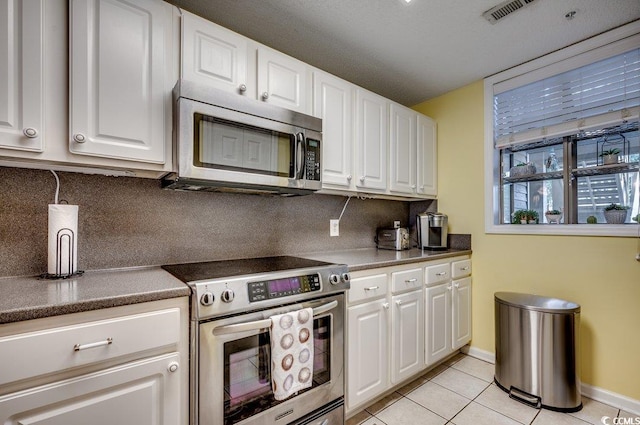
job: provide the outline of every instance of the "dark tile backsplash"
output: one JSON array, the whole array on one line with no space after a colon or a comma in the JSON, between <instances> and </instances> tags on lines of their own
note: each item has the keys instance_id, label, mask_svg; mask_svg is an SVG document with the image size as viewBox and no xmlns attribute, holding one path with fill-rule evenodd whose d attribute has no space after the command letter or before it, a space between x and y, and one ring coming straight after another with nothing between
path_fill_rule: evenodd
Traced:
<instances>
[{"instance_id":1,"label":"dark tile backsplash","mask_svg":"<svg viewBox=\"0 0 640 425\"><path fill-rule=\"evenodd\" d=\"M60 199L79 206L78 268L84 270L165 264L172 263L299 253L326 250L373 247L376 228L392 226L394 220L401 220L402 226L410 226L411 215L434 207L435 201L407 202L352 198L341 220L339 237L329 237L329 219L338 218L347 197L314 194L309 196L286 198L224 193L192 193L162 190L158 180L65 173L59 173L61 186ZM54 202L55 180L50 171L0 167L0 276L37 275L47 270L47 205Z\"/></svg>"}]
</instances>

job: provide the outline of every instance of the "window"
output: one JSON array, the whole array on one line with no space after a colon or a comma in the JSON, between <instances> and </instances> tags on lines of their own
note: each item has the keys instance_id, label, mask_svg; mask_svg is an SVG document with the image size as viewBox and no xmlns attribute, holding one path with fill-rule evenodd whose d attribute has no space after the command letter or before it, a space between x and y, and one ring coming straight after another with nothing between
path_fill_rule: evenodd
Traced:
<instances>
[{"instance_id":1,"label":"window","mask_svg":"<svg viewBox=\"0 0 640 425\"><path fill-rule=\"evenodd\" d=\"M640 119L640 48L640 23L636 22L491 77L485 79L485 145L487 201L486 228L489 233L636 235L638 227L632 219L640 214L640 139L638 130ZM613 204L626 207L625 213L605 213L605 208ZM602 226L595 224L618 223ZM537 224L524 226L519 223Z\"/></svg>"}]
</instances>

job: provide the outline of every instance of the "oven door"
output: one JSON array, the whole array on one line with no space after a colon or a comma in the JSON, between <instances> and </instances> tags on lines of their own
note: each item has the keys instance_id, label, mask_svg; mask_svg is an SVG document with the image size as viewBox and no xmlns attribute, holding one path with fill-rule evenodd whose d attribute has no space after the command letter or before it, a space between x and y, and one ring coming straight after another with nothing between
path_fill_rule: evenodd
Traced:
<instances>
[{"instance_id":1,"label":"oven door","mask_svg":"<svg viewBox=\"0 0 640 425\"><path fill-rule=\"evenodd\" d=\"M287 424L339 398L344 396L343 350L344 304L344 293L300 303L296 303L273 309L258 311L200 324L199 334L198 411L199 425L258 425ZM271 390L269 316L308 307L314 308L314 358L313 385L283 401L276 401Z\"/></svg>"}]
</instances>

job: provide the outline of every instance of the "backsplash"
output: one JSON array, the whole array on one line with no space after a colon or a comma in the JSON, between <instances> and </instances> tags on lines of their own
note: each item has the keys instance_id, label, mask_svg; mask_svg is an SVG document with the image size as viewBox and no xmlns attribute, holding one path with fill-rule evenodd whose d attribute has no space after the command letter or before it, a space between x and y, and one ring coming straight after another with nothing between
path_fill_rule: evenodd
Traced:
<instances>
[{"instance_id":1,"label":"backsplash","mask_svg":"<svg viewBox=\"0 0 640 425\"><path fill-rule=\"evenodd\" d=\"M340 223L340 237L329 237L329 220L339 216L347 197L315 194L308 196L287 198L225 193L189 193L161 189L159 180L66 173L60 172L60 199L79 206L78 269L88 270L260 256L304 253L326 250L375 247L373 238L378 227L391 226L394 220L401 220L402 226L409 226L414 211L435 210L435 201L406 202L351 198ZM37 275L47 270L47 205L54 202L55 177L48 171L0 167L0 276Z\"/></svg>"}]
</instances>

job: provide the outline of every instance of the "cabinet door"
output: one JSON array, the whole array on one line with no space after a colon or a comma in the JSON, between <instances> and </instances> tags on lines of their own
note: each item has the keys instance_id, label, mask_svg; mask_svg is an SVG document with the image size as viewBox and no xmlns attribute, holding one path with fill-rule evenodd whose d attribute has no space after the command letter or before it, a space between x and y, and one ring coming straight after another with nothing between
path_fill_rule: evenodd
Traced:
<instances>
[{"instance_id":1,"label":"cabinet door","mask_svg":"<svg viewBox=\"0 0 640 425\"><path fill-rule=\"evenodd\" d=\"M44 42L43 38L44 22L44 2L40 0L7 0L0 3L0 76L0 148L4 148L40 152L44 150L43 126L44 108L43 94L44 84Z\"/></svg>"},{"instance_id":2,"label":"cabinet door","mask_svg":"<svg viewBox=\"0 0 640 425\"><path fill-rule=\"evenodd\" d=\"M451 322L452 318L451 309L451 283L447 283L438 286L426 288L425 299L425 360L427 365L433 364L451 353Z\"/></svg>"},{"instance_id":3,"label":"cabinet door","mask_svg":"<svg viewBox=\"0 0 640 425\"><path fill-rule=\"evenodd\" d=\"M389 306L386 300L382 299L348 308L347 359L347 388L346 395L348 410L360 405L387 390L389 386L388 369L388 310Z\"/></svg>"},{"instance_id":4,"label":"cabinet door","mask_svg":"<svg viewBox=\"0 0 640 425\"><path fill-rule=\"evenodd\" d=\"M390 190L394 192L413 195L416 191L416 128L417 112L393 103L390 106Z\"/></svg>"},{"instance_id":5,"label":"cabinet door","mask_svg":"<svg viewBox=\"0 0 640 425\"><path fill-rule=\"evenodd\" d=\"M391 355L391 382L396 384L413 375L425 367L424 360L424 329L422 325L424 321L423 310L422 289L408 293L392 297L392 332Z\"/></svg>"},{"instance_id":6,"label":"cabinet door","mask_svg":"<svg viewBox=\"0 0 640 425\"><path fill-rule=\"evenodd\" d=\"M117 367L5 395L0 397L0 423L7 425L29 424L35 425L81 424L90 423L94 425L186 424L187 411L180 406L182 399L179 392L187 390L181 387L180 373L170 371L170 366L187 367L179 364L179 355L176 353L127 364Z\"/></svg>"},{"instance_id":7,"label":"cabinet door","mask_svg":"<svg viewBox=\"0 0 640 425\"><path fill-rule=\"evenodd\" d=\"M387 99L362 89L357 89L356 102L356 179L356 187L364 189L373 189L377 191L384 191L387 187L387 172L388 124Z\"/></svg>"},{"instance_id":8,"label":"cabinet door","mask_svg":"<svg viewBox=\"0 0 640 425\"><path fill-rule=\"evenodd\" d=\"M247 68L247 39L237 34L188 12L183 11L182 24L182 50L181 73L182 78L217 88L242 94L255 92L255 87L248 81Z\"/></svg>"},{"instance_id":9,"label":"cabinet door","mask_svg":"<svg viewBox=\"0 0 640 425\"><path fill-rule=\"evenodd\" d=\"M452 349L455 350L467 344L471 339L472 330L471 326L471 276L463 279L453 281L453 332Z\"/></svg>"},{"instance_id":10,"label":"cabinet door","mask_svg":"<svg viewBox=\"0 0 640 425\"><path fill-rule=\"evenodd\" d=\"M425 116L418 114L417 119L417 195L437 196L437 150L436 125L434 121Z\"/></svg>"},{"instance_id":11,"label":"cabinet door","mask_svg":"<svg viewBox=\"0 0 640 425\"><path fill-rule=\"evenodd\" d=\"M122 0L72 0L70 6L70 152L79 154L155 163L165 163L165 101L172 91L165 88L165 78L170 61L164 59L167 52L165 33L171 27L171 6L159 0L140 0L133 2Z\"/></svg>"},{"instance_id":12,"label":"cabinet door","mask_svg":"<svg viewBox=\"0 0 640 425\"><path fill-rule=\"evenodd\" d=\"M307 92L310 88L307 74L309 69L306 64L283 54L266 48L258 48L257 69L258 95L259 99L265 102L303 113L310 113L309 96Z\"/></svg>"},{"instance_id":13,"label":"cabinet door","mask_svg":"<svg viewBox=\"0 0 640 425\"><path fill-rule=\"evenodd\" d=\"M353 85L345 81L318 70L314 75L314 115L323 119L322 157L323 183L347 188L351 187L353 160L353 114L354 106Z\"/></svg>"}]
</instances>

